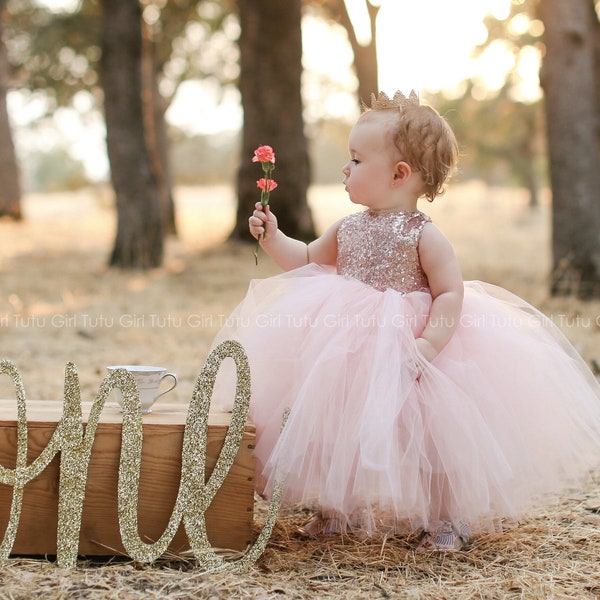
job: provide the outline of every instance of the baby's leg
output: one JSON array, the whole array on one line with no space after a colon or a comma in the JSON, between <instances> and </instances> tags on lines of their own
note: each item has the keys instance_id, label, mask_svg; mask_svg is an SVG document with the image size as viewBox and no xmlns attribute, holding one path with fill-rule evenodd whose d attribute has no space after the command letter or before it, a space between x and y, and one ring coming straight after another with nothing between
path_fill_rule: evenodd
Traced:
<instances>
[{"instance_id":1,"label":"baby's leg","mask_svg":"<svg viewBox=\"0 0 600 600\"><path fill-rule=\"evenodd\" d=\"M417 548L418 552L449 550L461 550L468 541L471 535L471 528L466 522L459 518L450 517L457 512L453 505L452 495L446 476L442 475L432 478L430 521Z\"/></svg>"}]
</instances>

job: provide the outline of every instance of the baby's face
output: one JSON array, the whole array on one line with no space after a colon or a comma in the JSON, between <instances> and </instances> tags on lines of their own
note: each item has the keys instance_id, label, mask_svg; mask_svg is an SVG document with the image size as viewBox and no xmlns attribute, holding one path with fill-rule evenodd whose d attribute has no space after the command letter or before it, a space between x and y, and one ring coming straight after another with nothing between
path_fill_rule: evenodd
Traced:
<instances>
[{"instance_id":1,"label":"baby's face","mask_svg":"<svg viewBox=\"0 0 600 600\"><path fill-rule=\"evenodd\" d=\"M389 132L390 128L390 115L383 113L378 114L373 112L362 116L351 131L349 139L349 148L350 160L343 168L344 178L343 182L352 202L376 209L385 208L388 201L394 179L395 165L401 158L392 143Z\"/></svg>"}]
</instances>

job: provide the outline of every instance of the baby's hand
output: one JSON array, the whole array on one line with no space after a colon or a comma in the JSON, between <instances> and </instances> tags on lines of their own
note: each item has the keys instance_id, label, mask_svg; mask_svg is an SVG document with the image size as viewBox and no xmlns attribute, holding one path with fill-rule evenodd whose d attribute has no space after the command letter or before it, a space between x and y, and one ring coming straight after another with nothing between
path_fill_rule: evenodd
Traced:
<instances>
[{"instance_id":1,"label":"baby's hand","mask_svg":"<svg viewBox=\"0 0 600 600\"><path fill-rule=\"evenodd\" d=\"M417 348L422 355L426 360L430 362L437 356L438 352L430 342L424 338L420 337L415 340Z\"/></svg>"},{"instance_id":2,"label":"baby's hand","mask_svg":"<svg viewBox=\"0 0 600 600\"><path fill-rule=\"evenodd\" d=\"M249 230L252 236L257 239L262 235L265 238L270 238L276 233L278 226L276 217L271 211L269 205L263 207L260 202L257 202L253 213L249 220Z\"/></svg>"}]
</instances>

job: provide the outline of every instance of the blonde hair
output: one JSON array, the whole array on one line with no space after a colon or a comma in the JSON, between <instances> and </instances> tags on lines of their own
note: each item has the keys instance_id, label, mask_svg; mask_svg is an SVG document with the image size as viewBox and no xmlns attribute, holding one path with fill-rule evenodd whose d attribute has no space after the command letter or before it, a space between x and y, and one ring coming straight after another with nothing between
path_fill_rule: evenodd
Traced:
<instances>
[{"instance_id":1,"label":"blonde hair","mask_svg":"<svg viewBox=\"0 0 600 600\"><path fill-rule=\"evenodd\" d=\"M415 170L420 172L424 182L424 190L423 194L429 201L433 201L435 197L444 193L448 181L455 172L458 160L458 146L454 133L445 119L432 107L420 104L418 98L414 92L407 98L399 92L390 100L384 93L380 93L378 98L372 97L371 107L363 106L363 117L369 114L386 113L394 117L390 133L392 142L404 160Z\"/></svg>"}]
</instances>

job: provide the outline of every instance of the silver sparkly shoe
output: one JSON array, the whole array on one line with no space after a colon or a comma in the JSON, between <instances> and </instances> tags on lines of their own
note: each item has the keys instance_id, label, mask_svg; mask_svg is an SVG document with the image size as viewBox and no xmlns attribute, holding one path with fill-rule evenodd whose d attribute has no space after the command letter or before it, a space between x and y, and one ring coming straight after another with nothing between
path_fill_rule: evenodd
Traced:
<instances>
[{"instance_id":1,"label":"silver sparkly shoe","mask_svg":"<svg viewBox=\"0 0 600 600\"><path fill-rule=\"evenodd\" d=\"M453 551L457 551L462 549L468 541L471 535L471 529L464 521L460 520L454 523L447 521L442 521L440 525L433 531L424 531L423 536L416 550L418 552Z\"/></svg>"},{"instance_id":2,"label":"silver sparkly shoe","mask_svg":"<svg viewBox=\"0 0 600 600\"><path fill-rule=\"evenodd\" d=\"M327 528L329 521L329 519L323 516L321 512L317 512L306 522L301 527L297 528L297 534L301 537L314 539L327 534Z\"/></svg>"}]
</instances>

